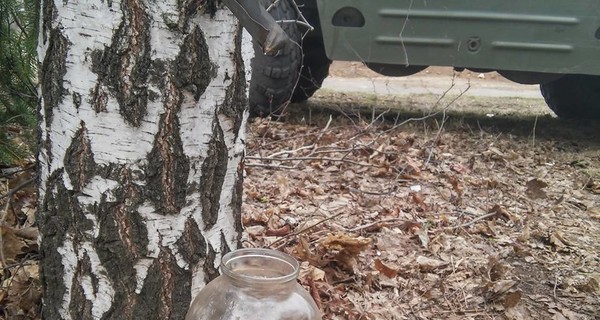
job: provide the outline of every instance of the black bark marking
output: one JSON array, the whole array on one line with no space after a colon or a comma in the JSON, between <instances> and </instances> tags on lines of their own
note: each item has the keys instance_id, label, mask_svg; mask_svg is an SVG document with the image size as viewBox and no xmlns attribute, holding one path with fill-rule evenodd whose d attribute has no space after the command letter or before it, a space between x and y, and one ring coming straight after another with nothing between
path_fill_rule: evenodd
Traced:
<instances>
[{"instance_id":1,"label":"black bark marking","mask_svg":"<svg viewBox=\"0 0 600 320\"><path fill-rule=\"evenodd\" d=\"M67 39L61 34L58 29L50 30L49 45L42 66L42 76L41 86L43 101L43 106L46 117L46 127L50 127L52 119L52 112L62 100L65 94L65 90L63 84L63 79L66 72L66 60L69 44Z\"/></svg>"},{"instance_id":2,"label":"black bark marking","mask_svg":"<svg viewBox=\"0 0 600 320\"><path fill-rule=\"evenodd\" d=\"M205 5L205 0L178 0L177 7L178 5L179 17L177 23L172 22L168 22L169 19L164 19L166 24L172 29L180 31L186 33L189 28L189 22L191 18L204 11Z\"/></svg>"},{"instance_id":3,"label":"black bark marking","mask_svg":"<svg viewBox=\"0 0 600 320\"><path fill-rule=\"evenodd\" d=\"M173 215L178 214L185 203L187 180L189 172L189 160L183 150L183 145L180 135L180 125L177 115L181 102L180 95L176 102L166 98L165 106L167 110L160 118L159 123L159 130L156 136L153 148L148 156L147 177L147 183L154 187L149 189L146 195L160 213L167 215Z\"/></svg>"},{"instance_id":4,"label":"black bark marking","mask_svg":"<svg viewBox=\"0 0 600 320\"><path fill-rule=\"evenodd\" d=\"M99 86L106 86L118 101L121 115L127 122L136 127L140 126L147 111L148 90L147 83L149 70L151 66L150 21L143 3L139 0L124 0L121 4L123 15L123 19L118 29L113 36L110 47L92 52L92 71L98 75L98 87L93 90L90 103L94 105L99 101L103 101L102 97L96 96L103 92ZM95 110L102 110L102 106L96 106Z\"/></svg>"},{"instance_id":5,"label":"black bark marking","mask_svg":"<svg viewBox=\"0 0 600 320\"><path fill-rule=\"evenodd\" d=\"M174 71L174 78L175 86L180 90L185 90L191 92L197 101L207 88L211 80L216 77L216 71L217 67L211 63L208 51L208 47L203 33L197 25L194 29L184 40L179 54L173 62L172 67Z\"/></svg>"},{"instance_id":6,"label":"black bark marking","mask_svg":"<svg viewBox=\"0 0 600 320\"><path fill-rule=\"evenodd\" d=\"M207 6L206 12L211 15L209 16L212 18L214 18L215 14L217 11L217 4L222 2L219 0L205 0L206 2L206 8Z\"/></svg>"},{"instance_id":7,"label":"black bark marking","mask_svg":"<svg viewBox=\"0 0 600 320\"><path fill-rule=\"evenodd\" d=\"M144 201L143 187L135 184L136 174L129 169L124 167L120 167L112 170L111 174L105 177L112 180L119 181L121 185L113 191L115 198L108 202L104 197L99 204L100 211L94 210L99 220L100 230L97 244L104 246L116 246L111 252L117 250L125 257L131 261L147 255L148 237L145 222L138 210ZM118 237L119 241L113 243L114 237ZM111 258L109 254L106 258Z\"/></svg>"},{"instance_id":8,"label":"black bark marking","mask_svg":"<svg viewBox=\"0 0 600 320\"><path fill-rule=\"evenodd\" d=\"M241 211L243 195L244 164L244 160L243 155L240 155L241 159L236 172L236 180L234 183L232 193L232 197L230 205L232 210L233 219L235 223L234 227L238 235L237 239L239 244L241 241L241 237L243 228L241 216Z\"/></svg>"},{"instance_id":9,"label":"black bark marking","mask_svg":"<svg viewBox=\"0 0 600 320\"><path fill-rule=\"evenodd\" d=\"M71 296L72 298L69 307L69 309L72 319L93 320L92 311L93 301L90 301L86 298L85 293L82 287L82 278L85 276L89 276L95 278L92 271L91 264L88 256L84 254L83 259L79 260L75 270L74 278L71 284L72 288ZM97 285L93 290L94 292L98 291Z\"/></svg>"},{"instance_id":10,"label":"black bark marking","mask_svg":"<svg viewBox=\"0 0 600 320\"><path fill-rule=\"evenodd\" d=\"M76 133L72 140L71 145L67 148L64 161L65 165L65 169L72 183L74 191L81 191L90 181L95 174L96 163L95 165L94 157L89 139L87 135L87 130L84 123L82 121L80 128Z\"/></svg>"},{"instance_id":11,"label":"black bark marking","mask_svg":"<svg viewBox=\"0 0 600 320\"><path fill-rule=\"evenodd\" d=\"M61 195L53 193L53 189L58 188L62 181L60 177L63 172L57 171L50 176L46 185L46 192L43 202L37 212L36 220L39 226L40 235L43 235L40 245L40 273L44 291L44 299L43 318L48 319L59 319L60 315L58 311L61 305L52 302L56 302L61 301L66 291L64 280L64 272L61 260L61 254L55 249L63 246L69 222L68 211L70 209L67 204L60 201ZM62 213L65 219L59 215L56 215L56 212Z\"/></svg>"},{"instance_id":12,"label":"black bark marking","mask_svg":"<svg viewBox=\"0 0 600 320\"><path fill-rule=\"evenodd\" d=\"M122 209L118 206L123 203L126 199L118 199L116 203L108 203L104 198L99 202L97 213L99 228L99 234L94 242L94 246L98 255L102 265L109 271L107 275L111 281L115 294L111 308L109 312L115 316L122 316L126 319L131 312L131 307L136 301L135 295L136 281L135 275L136 275L134 255L130 250L120 235L119 223L117 222L116 211Z\"/></svg>"},{"instance_id":13,"label":"black bark marking","mask_svg":"<svg viewBox=\"0 0 600 320\"><path fill-rule=\"evenodd\" d=\"M47 44L49 30L51 29L52 21L56 21L57 9L55 5L53 0L43 0L43 4L42 9L43 10L42 15L43 19L41 23L42 25L42 37L43 44Z\"/></svg>"},{"instance_id":14,"label":"black bark marking","mask_svg":"<svg viewBox=\"0 0 600 320\"><path fill-rule=\"evenodd\" d=\"M231 85L226 88L226 94L223 104L219 107L219 112L233 119L234 123L233 131L235 134L235 140L237 140L243 121L244 112L247 108L248 104L246 93L246 83L244 65L241 52L242 28L240 27L236 32L234 40L236 44L233 54L234 66L234 70L231 71L232 75L231 79L232 81Z\"/></svg>"},{"instance_id":15,"label":"black bark marking","mask_svg":"<svg viewBox=\"0 0 600 320\"><path fill-rule=\"evenodd\" d=\"M204 258L203 270L204 274L205 281L208 283L216 278L220 275L218 269L219 268L215 268L216 253L211 244L210 246L210 243L207 247L206 255ZM222 253L223 256L226 253Z\"/></svg>"},{"instance_id":16,"label":"black bark marking","mask_svg":"<svg viewBox=\"0 0 600 320\"><path fill-rule=\"evenodd\" d=\"M90 99L90 103L92 107L96 112L96 113L107 112L108 94L105 89L104 86L99 83L92 89L90 89L90 93L89 95Z\"/></svg>"},{"instance_id":17,"label":"black bark marking","mask_svg":"<svg viewBox=\"0 0 600 320\"><path fill-rule=\"evenodd\" d=\"M192 265L196 265L204 256L206 252L207 248L207 244L199 229L199 227L196 223L194 219L190 217L186 222L184 231L181 238L176 242L176 245L180 254L181 254L188 264Z\"/></svg>"},{"instance_id":18,"label":"black bark marking","mask_svg":"<svg viewBox=\"0 0 600 320\"><path fill-rule=\"evenodd\" d=\"M158 257L149 268L145 283L139 295L146 298L139 301L134 307L132 319L184 319L188 309L191 298L191 279L192 275L191 271L180 268L177 264L176 259L170 250L163 247Z\"/></svg>"},{"instance_id":19,"label":"black bark marking","mask_svg":"<svg viewBox=\"0 0 600 320\"><path fill-rule=\"evenodd\" d=\"M212 136L207 146L207 154L206 158L202 164L202 176L200 180L200 193L202 209L202 216L205 226L205 230L209 229L217 222L220 205L220 199L222 188L224 182L227 169L228 157L228 151L227 146L224 140L224 135L218 119L215 115L212 126Z\"/></svg>"},{"instance_id":20,"label":"black bark marking","mask_svg":"<svg viewBox=\"0 0 600 320\"><path fill-rule=\"evenodd\" d=\"M81 95L79 93L75 92L73 92L72 95L72 99L73 105L77 108L75 109L79 109L81 105Z\"/></svg>"},{"instance_id":21,"label":"black bark marking","mask_svg":"<svg viewBox=\"0 0 600 320\"><path fill-rule=\"evenodd\" d=\"M48 179L44 201L38 209L37 220L42 238L40 245L41 263L41 279L44 290L44 298L43 319L59 319L60 315L58 311L61 306L61 302L66 291L64 280L64 272L62 262L62 256L56 249L64 246L68 234L74 236L73 242L91 241L88 237L86 232L92 230L93 225L85 216L77 199L77 194L65 188L63 178L64 171L59 170L52 173Z\"/></svg>"},{"instance_id":22,"label":"black bark marking","mask_svg":"<svg viewBox=\"0 0 600 320\"><path fill-rule=\"evenodd\" d=\"M124 166L111 165L98 168L97 172L101 177L121 182L120 186L113 191L115 198L109 202L104 195L96 206L87 207L87 211L95 215L99 225L98 236L93 243L102 265L109 271L107 275L115 292L113 304L105 316L110 319L132 319L133 306L137 303L137 296L135 292L137 281L135 276L137 272L134 267L135 263L141 258L147 256L148 236L145 222L138 211L144 200L142 187L133 182L138 178L138 174Z\"/></svg>"}]
</instances>

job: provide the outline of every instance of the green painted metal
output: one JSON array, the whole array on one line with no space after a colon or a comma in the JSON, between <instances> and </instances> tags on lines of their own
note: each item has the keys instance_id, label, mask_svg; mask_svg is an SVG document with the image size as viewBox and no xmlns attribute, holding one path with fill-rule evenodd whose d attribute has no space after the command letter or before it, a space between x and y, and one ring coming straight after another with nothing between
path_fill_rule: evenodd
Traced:
<instances>
[{"instance_id":1,"label":"green painted metal","mask_svg":"<svg viewBox=\"0 0 600 320\"><path fill-rule=\"evenodd\" d=\"M592 0L383 0L317 0L322 32L328 57L334 60L361 61L375 63L410 65L431 65L503 70L600 75L600 0ZM331 21L337 11L346 7L356 8L365 17L364 27L348 27L334 26Z\"/></svg>"}]
</instances>

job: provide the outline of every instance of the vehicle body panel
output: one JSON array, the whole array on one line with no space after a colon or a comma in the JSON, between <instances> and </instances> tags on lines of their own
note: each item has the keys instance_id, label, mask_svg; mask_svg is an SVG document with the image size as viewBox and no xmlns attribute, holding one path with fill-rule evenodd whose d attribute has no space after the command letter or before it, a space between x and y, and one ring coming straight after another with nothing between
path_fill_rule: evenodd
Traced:
<instances>
[{"instance_id":1,"label":"vehicle body panel","mask_svg":"<svg viewBox=\"0 0 600 320\"><path fill-rule=\"evenodd\" d=\"M506 70L569 74L585 74L600 75L600 64L597 60L600 55L600 0L566 1L562 0L393 0L317 0L322 34L329 59L410 66L426 66L430 65L463 67L475 69ZM364 26L340 26L338 11L344 8L355 8L364 18Z\"/></svg>"}]
</instances>

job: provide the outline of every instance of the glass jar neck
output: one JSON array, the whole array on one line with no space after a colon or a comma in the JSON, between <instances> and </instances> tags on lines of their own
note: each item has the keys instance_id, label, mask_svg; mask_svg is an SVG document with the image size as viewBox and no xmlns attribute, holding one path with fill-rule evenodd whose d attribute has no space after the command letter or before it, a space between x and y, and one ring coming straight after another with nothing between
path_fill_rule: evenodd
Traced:
<instances>
[{"instance_id":1,"label":"glass jar neck","mask_svg":"<svg viewBox=\"0 0 600 320\"><path fill-rule=\"evenodd\" d=\"M299 264L295 259L288 255L275 250L255 248L249 248L232 251L224 256L221 263L221 271L232 283L238 287L258 292L267 290L272 292L273 290L282 291L293 288L299 273Z\"/></svg>"}]
</instances>

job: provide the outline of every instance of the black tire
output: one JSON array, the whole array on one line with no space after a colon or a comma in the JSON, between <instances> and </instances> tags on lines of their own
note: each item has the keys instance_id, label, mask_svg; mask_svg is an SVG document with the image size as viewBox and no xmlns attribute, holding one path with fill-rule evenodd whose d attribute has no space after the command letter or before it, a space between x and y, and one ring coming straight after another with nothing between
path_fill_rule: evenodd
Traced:
<instances>
[{"instance_id":1,"label":"black tire","mask_svg":"<svg viewBox=\"0 0 600 320\"><path fill-rule=\"evenodd\" d=\"M252 73L249 91L249 107L251 116L259 116L280 115L289 102L298 79L302 58L302 50L300 44L302 35L296 23L283 23L281 27L293 42L273 56L264 55L260 46L255 41L253 44L255 53L251 63ZM268 12L277 20L297 20L297 13L290 0L281 0ZM266 8L272 4L273 0L257 0Z\"/></svg>"},{"instance_id":2,"label":"black tire","mask_svg":"<svg viewBox=\"0 0 600 320\"><path fill-rule=\"evenodd\" d=\"M298 82L293 94L291 102L301 102L306 100L312 96L321 86L323 81L328 76L330 64L333 62L327 58L323 41L321 28L316 1L314 0L296 0L296 2L301 9L303 15L308 22L314 27L313 31L307 33L302 42L303 55L303 64Z\"/></svg>"},{"instance_id":3,"label":"black tire","mask_svg":"<svg viewBox=\"0 0 600 320\"><path fill-rule=\"evenodd\" d=\"M550 108L558 117L567 119L571 118L588 119L600 119L600 76L584 75L566 75L558 79L540 85L541 92L547 104Z\"/></svg>"},{"instance_id":4,"label":"black tire","mask_svg":"<svg viewBox=\"0 0 600 320\"><path fill-rule=\"evenodd\" d=\"M324 80L329 75L329 68L332 62L331 60L327 58L322 38L318 37L312 37L310 38L305 38L302 45L304 55L303 60L303 64L298 82L291 99L292 102L301 102L306 100L312 96L321 86Z\"/></svg>"}]
</instances>

